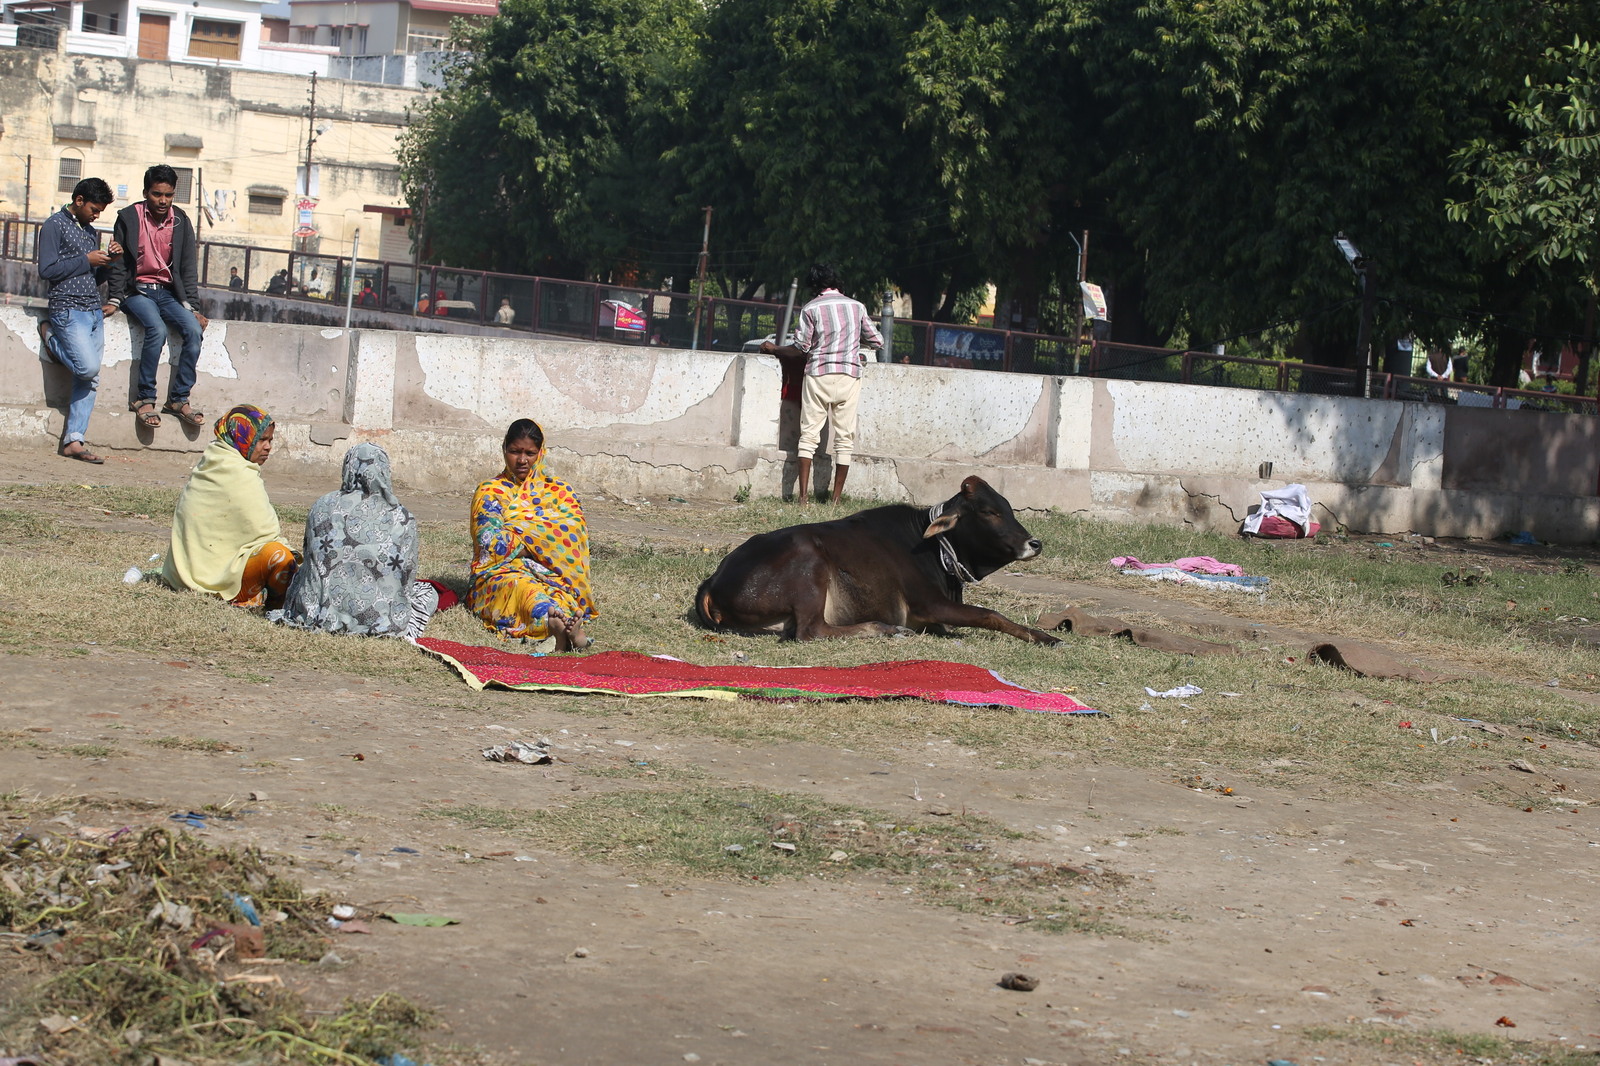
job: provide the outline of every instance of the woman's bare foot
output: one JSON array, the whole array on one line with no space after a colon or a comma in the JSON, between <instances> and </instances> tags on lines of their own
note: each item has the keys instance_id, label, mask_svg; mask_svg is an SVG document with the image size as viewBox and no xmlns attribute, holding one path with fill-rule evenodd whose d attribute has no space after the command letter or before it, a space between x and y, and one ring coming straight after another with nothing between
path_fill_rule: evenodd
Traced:
<instances>
[{"instance_id":1,"label":"woman's bare foot","mask_svg":"<svg viewBox=\"0 0 1600 1066\"><path fill-rule=\"evenodd\" d=\"M581 622L576 622L569 625L568 636L572 650L581 651L587 650L593 646L593 638L588 635L585 628Z\"/></svg>"},{"instance_id":2,"label":"woman's bare foot","mask_svg":"<svg viewBox=\"0 0 1600 1066\"><path fill-rule=\"evenodd\" d=\"M555 639L555 652L568 652L572 650L572 641L567 621L563 616L552 612L547 618L547 633Z\"/></svg>"}]
</instances>

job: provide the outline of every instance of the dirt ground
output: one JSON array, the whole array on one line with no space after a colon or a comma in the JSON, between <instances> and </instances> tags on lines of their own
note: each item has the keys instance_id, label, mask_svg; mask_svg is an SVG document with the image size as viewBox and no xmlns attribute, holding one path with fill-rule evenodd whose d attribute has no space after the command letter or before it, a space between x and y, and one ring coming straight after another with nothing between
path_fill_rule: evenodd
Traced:
<instances>
[{"instance_id":1,"label":"dirt ground","mask_svg":"<svg viewBox=\"0 0 1600 1066\"><path fill-rule=\"evenodd\" d=\"M575 714L569 701L533 694L382 683L332 672L278 671L272 685L243 683L219 665L87 646L81 654L4 655L0 667L0 729L34 731L44 746L0 748L0 790L93 796L103 818L141 825L208 804L231 804L239 813L195 832L218 843L250 843L295 860L303 882L358 906L436 912L461 919L448 929L374 925L372 935L335 937L343 964L306 979L314 999L395 989L440 1010L447 1040L481 1046L497 1063L1084 1064L1412 1063L1380 1037L1442 1029L1600 1048L1594 957L1600 944L1595 806L1527 812L1474 797L1487 784L1527 785L1514 770L1488 769L1428 787L1396 780L1356 797L1248 788L1233 796L1181 788L1168 776L1070 757L1046 769L1000 770L916 735L890 760L819 745L747 745L652 731L648 702L610 718ZM933 804L983 813L1031 837L1025 848L1040 861L1101 865L1132 878L1113 907L1133 937L1047 934L991 917L923 906L879 880L743 883L649 879L540 848L537 841L422 816L430 805L544 808L618 785L582 771L623 766L642 753L661 767L699 767L712 781L797 792L922 818ZM173 455L116 456L93 472L44 454L0 453L0 481L180 484L192 459ZM684 535L623 501L586 501L595 538L668 539ZM57 747L178 734L226 738L237 752L194 752L127 743L125 757L85 761ZM478 751L511 735L552 737L559 761L549 768L487 764ZM1171 613L1161 596L1052 583L1065 602ZM406 493L421 518L465 517L466 497ZM275 503L307 504L327 486L280 475L270 478ZM1571 772L1562 781L1575 797L1600 797L1600 772ZM1007 970L1038 976L1039 990L1023 994L996 986ZM1311 1039L1318 1026L1374 1032L1374 1041ZM1251 626L1213 611L1204 624Z\"/></svg>"}]
</instances>

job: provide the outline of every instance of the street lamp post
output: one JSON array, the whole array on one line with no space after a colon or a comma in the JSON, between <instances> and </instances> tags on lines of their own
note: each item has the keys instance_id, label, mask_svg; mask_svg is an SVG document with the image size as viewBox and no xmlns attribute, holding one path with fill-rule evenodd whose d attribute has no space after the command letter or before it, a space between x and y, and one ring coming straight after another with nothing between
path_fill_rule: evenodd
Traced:
<instances>
[{"instance_id":1,"label":"street lamp post","mask_svg":"<svg viewBox=\"0 0 1600 1066\"><path fill-rule=\"evenodd\" d=\"M1376 270L1371 258L1364 256L1341 231L1334 237L1334 242L1358 278L1361 292L1361 308L1356 345L1356 357L1358 361L1360 394L1365 397L1371 397L1371 339L1376 303Z\"/></svg>"}]
</instances>

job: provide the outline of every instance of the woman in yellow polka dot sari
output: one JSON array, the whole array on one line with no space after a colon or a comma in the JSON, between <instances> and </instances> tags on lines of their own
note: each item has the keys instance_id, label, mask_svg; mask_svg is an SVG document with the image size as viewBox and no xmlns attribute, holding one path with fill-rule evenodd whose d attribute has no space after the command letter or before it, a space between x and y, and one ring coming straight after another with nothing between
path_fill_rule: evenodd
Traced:
<instances>
[{"instance_id":1,"label":"woman in yellow polka dot sari","mask_svg":"<svg viewBox=\"0 0 1600 1066\"><path fill-rule=\"evenodd\" d=\"M471 519L474 548L471 583L465 603L489 628L508 638L524 638L537 642L552 641L553 651L584 650L594 643L584 630L587 621L597 616L589 579L590 559L586 526L579 501L568 484L545 475L543 430L530 419L519 419L509 427L504 442L505 470L479 486L472 501Z\"/></svg>"}]
</instances>

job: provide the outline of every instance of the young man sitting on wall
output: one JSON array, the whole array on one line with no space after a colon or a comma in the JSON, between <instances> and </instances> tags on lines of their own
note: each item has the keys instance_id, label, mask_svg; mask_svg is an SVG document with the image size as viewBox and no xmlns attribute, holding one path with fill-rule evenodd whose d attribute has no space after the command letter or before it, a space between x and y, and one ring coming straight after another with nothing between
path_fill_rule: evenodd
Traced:
<instances>
[{"instance_id":1,"label":"young man sitting on wall","mask_svg":"<svg viewBox=\"0 0 1600 1066\"><path fill-rule=\"evenodd\" d=\"M160 164L148 168L144 176L144 200L118 211L113 234L123 253L112 261L108 285L108 314L120 307L143 326L137 396L130 405L142 426L153 430L162 422L157 410L157 372L168 323L178 328L183 338L181 352L172 362L167 401L160 409L192 427L204 426L205 416L189 404L204 329L209 322L199 309L196 231L185 213L174 204L178 176L171 166Z\"/></svg>"}]
</instances>

